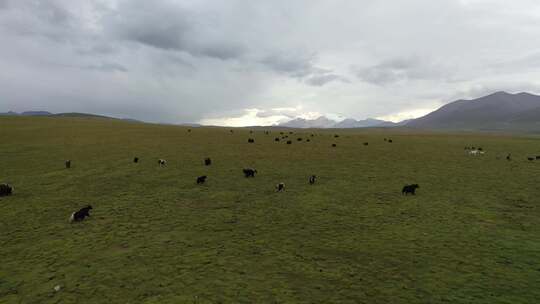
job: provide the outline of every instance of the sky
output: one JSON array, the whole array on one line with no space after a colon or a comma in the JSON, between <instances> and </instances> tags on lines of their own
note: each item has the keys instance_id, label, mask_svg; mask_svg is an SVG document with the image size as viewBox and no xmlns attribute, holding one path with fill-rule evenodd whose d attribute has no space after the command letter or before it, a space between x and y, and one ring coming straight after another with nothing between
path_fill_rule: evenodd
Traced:
<instances>
[{"instance_id":1,"label":"sky","mask_svg":"<svg viewBox=\"0 0 540 304\"><path fill-rule=\"evenodd\" d=\"M422 116L452 100L475 98L498 91L540 93L540 0L274 0L270 1L248 0L0 0L0 112L38 110L56 112L83 112L167 123L199 123L230 126L269 125L296 118L316 118L323 115L333 119L372 117L396 121Z\"/></svg>"}]
</instances>

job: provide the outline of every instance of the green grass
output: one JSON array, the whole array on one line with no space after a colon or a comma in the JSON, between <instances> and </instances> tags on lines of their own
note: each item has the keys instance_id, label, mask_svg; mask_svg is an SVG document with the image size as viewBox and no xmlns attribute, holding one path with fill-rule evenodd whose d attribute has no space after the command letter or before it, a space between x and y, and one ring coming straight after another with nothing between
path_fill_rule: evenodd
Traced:
<instances>
[{"instance_id":1,"label":"green grass","mask_svg":"<svg viewBox=\"0 0 540 304\"><path fill-rule=\"evenodd\" d=\"M277 130L266 136L261 129L249 135L249 129L195 128L189 133L182 127L75 118L37 118L1 117L0 122L0 182L8 182L16 187L14 196L0 199L0 303L513 303L537 303L540 299L540 162L528 162L525 157L540 155L540 139L531 137L461 134L409 133L397 130L297 130L292 145L274 142ZM70 225L70 213L87 204L94 206L90 220ZM400 189L406 183L420 183L417 196L401 196ZM462 148L473 145L482 147L488 152L482 157L467 156ZM254 167L260 172L255 179L243 178L241 168ZM275 193L274 186L279 182L287 184L285 193ZM207 185L194 184L198 175L208 175ZM320 176L316 185L310 186L307 179L312 173ZM315 132L312 142L296 142L296 137L305 137ZM158 158L168 159L168 168L158 168ZM212 157L213 166L203 166L204 157ZM65 159L72 159L72 169L64 169ZM507 162L504 158L509 151L515 160ZM136 155L142 160L138 165L131 162ZM384 137L393 138L394 144L383 142ZM248 137L256 138L255 144L247 144ZM57 285L63 286L58 293L52 289Z\"/></svg>"}]
</instances>

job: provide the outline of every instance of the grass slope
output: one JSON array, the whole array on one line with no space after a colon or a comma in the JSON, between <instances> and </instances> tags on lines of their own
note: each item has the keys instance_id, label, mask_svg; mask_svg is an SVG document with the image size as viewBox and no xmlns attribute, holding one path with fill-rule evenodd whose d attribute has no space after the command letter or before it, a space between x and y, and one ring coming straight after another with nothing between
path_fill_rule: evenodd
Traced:
<instances>
[{"instance_id":1,"label":"grass slope","mask_svg":"<svg viewBox=\"0 0 540 304\"><path fill-rule=\"evenodd\" d=\"M187 133L187 128L92 119L0 117L0 181L15 185L15 196L0 199L0 303L452 303L536 303L540 297L540 163L526 161L526 156L540 154L540 140L535 138L476 135L413 134L391 130L297 131L292 145L274 142L277 130L266 136L261 129L251 134L245 129L199 128ZM92 218L82 223L68 224L70 213L87 204L93 205ZM407 183L420 183L418 196L400 196L401 187ZM487 152L484 157L465 156L463 146L482 146ZM241 168L254 166L260 173L255 179L243 178ZM297 142L296 137L308 137L304 132L316 132L311 142ZM207 185L195 185L196 176L209 175ZM286 184L285 193L276 193L273 186L280 181ZM307 181L310 174L319 175L318 184L310 186ZM168 159L168 168L158 168L157 158ZM203 167L203 158L212 157L213 166ZM72 169L63 169L65 158L73 161ZM504 158L511 151L514 159L508 163ZM131 163L134 156L141 157L141 164ZM392 137L394 144L383 142L383 137ZM247 137L255 137L255 144L247 144ZM55 285L63 286L59 292L52 291Z\"/></svg>"}]
</instances>

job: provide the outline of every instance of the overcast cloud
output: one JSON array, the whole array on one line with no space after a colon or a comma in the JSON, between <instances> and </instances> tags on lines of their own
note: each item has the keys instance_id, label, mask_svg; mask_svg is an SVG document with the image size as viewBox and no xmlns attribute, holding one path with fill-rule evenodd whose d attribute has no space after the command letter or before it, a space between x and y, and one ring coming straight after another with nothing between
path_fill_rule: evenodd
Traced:
<instances>
[{"instance_id":1,"label":"overcast cloud","mask_svg":"<svg viewBox=\"0 0 540 304\"><path fill-rule=\"evenodd\" d=\"M396 120L417 116L455 99L477 97L498 90L540 92L540 2L533 0L357 0L283 0L261 1L219 0L95 0L0 0L0 111L48 110L54 112L86 112L132 118L155 122L198 122L233 125L270 124L296 117L314 117L318 115L355 118L380 117Z\"/></svg>"}]
</instances>

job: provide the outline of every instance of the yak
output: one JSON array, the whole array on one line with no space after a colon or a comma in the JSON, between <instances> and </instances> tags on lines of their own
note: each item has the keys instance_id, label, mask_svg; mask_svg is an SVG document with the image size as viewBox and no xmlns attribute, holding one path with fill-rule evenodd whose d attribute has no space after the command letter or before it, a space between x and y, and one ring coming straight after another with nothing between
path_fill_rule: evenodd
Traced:
<instances>
[{"instance_id":1,"label":"yak","mask_svg":"<svg viewBox=\"0 0 540 304\"><path fill-rule=\"evenodd\" d=\"M405 195L406 195L410 194L415 195L415 192L418 187L419 189L419 185L417 184L412 184L410 185L405 185L402 190L402 194Z\"/></svg>"},{"instance_id":2,"label":"yak","mask_svg":"<svg viewBox=\"0 0 540 304\"><path fill-rule=\"evenodd\" d=\"M258 173L256 169L248 168L244 168L246 169L243 169L244 176L247 178L251 177L255 177L255 174Z\"/></svg>"},{"instance_id":3,"label":"yak","mask_svg":"<svg viewBox=\"0 0 540 304\"><path fill-rule=\"evenodd\" d=\"M80 209L79 211L71 213L70 222L78 222L84 220L85 218L90 216L89 212L92 208L93 209L91 205L87 205L86 207Z\"/></svg>"},{"instance_id":4,"label":"yak","mask_svg":"<svg viewBox=\"0 0 540 304\"><path fill-rule=\"evenodd\" d=\"M12 195L14 189L13 188L13 187L8 184L0 184L0 197L3 196L8 196Z\"/></svg>"},{"instance_id":5,"label":"yak","mask_svg":"<svg viewBox=\"0 0 540 304\"><path fill-rule=\"evenodd\" d=\"M197 184L204 184L207 178L207 176L205 175L201 176L199 176L196 181Z\"/></svg>"}]
</instances>

